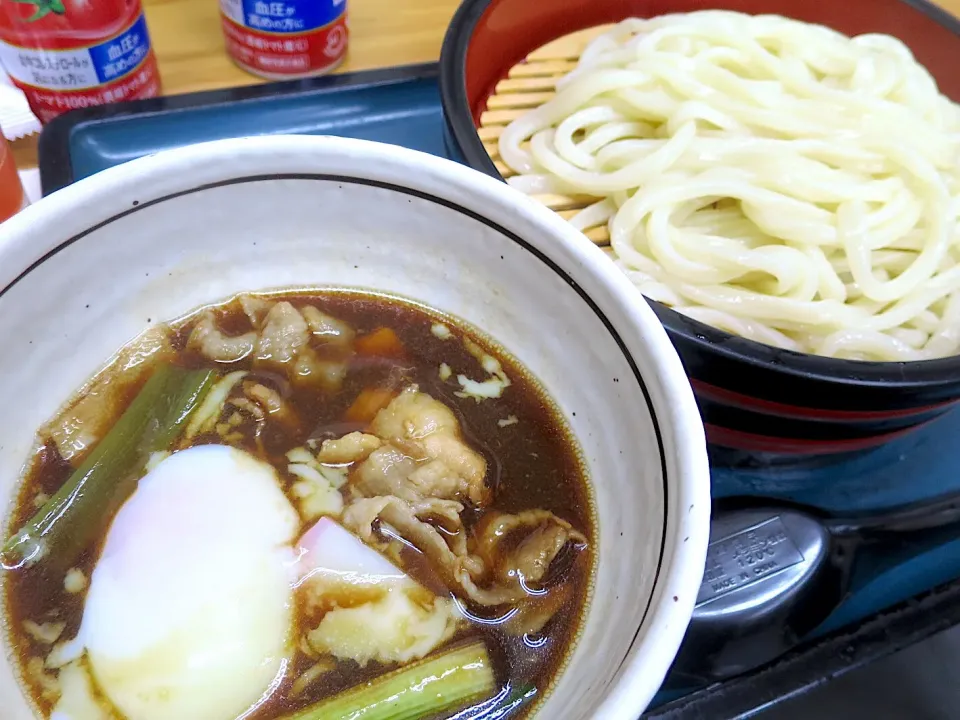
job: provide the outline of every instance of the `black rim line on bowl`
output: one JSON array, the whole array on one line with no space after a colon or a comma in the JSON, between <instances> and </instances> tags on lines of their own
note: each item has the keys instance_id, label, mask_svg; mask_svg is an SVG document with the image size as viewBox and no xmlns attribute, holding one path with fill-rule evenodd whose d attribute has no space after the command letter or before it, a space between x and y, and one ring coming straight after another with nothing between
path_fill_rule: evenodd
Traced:
<instances>
[{"instance_id":1,"label":"black rim line on bowl","mask_svg":"<svg viewBox=\"0 0 960 720\"><path fill-rule=\"evenodd\" d=\"M852 390L883 391L885 400L918 387L928 390L955 388L960 380L960 356L917 361L887 362L846 360L784 350L739 337L687 317L659 302L646 299L675 340L739 365L746 365L756 374L739 382L747 394L761 393L782 402L794 402L802 406L811 406L811 382L830 384L814 399L823 407L843 409L849 405L846 395L837 390ZM477 132L466 90L466 56L476 25L494 0L463 0L452 19L442 43L439 72L440 93L446 130L469 166L505 182L485 150ZM960 37L960 19L926 0L899 0L904 4L923 14ZM797 384L793 391L783 385L784 375L807 382ZM726 386L735 379L723 372Z\"/></svg>"},{"instance_id":2,"label":"black rim line on bowl","mask_svg":"<svg viewBox=\"0 0 960 720\"><path fill-rule=\"evenodd\" d=\"M44 196L75 182L70 154L70 140L74 127L88 121L116 121L131 117L145 117L183 112L205 107L259 102L280 96L286 97L307 96L320 92L326 93L357 86L372 87L397 84L417 79L435 78L438 74L438 63L431 62L319 76L300 79L170 95L147 99L102 105L70 111L55 118L43 128L38 143L38 151L42 190Z\"/></svg>"},{"instance_id":3,"label":"black rim line on bowl","mask_svg":"<svg viewBox=\"0 0 960 720\"><path fill-rule=\"evenodd\" d=\"M669 499L667 460L658 418L651 396L635 362L610 320L578 283L542 252L514 233L475 212L442 198L424 192L385 182L364 178L318 173L280 173L248 176L206 184L141 203L135 200L132 207L113 216L64 241L38 259L0 290L0 298L47 260L106 225L130 215L168 200L216 188L246 183L281 180L308 180L356 184L388 190L425 200L466 216L498 232L531 254L567 283L591 309L613 338L629 366L644 397L653 426L659 454L663 496L662 531L656 569L651 590L638 627L616 669L610 677L610 683L617 676L632 652L651 608L661 576L666 549Z\"/></svg>"}]
</instances>

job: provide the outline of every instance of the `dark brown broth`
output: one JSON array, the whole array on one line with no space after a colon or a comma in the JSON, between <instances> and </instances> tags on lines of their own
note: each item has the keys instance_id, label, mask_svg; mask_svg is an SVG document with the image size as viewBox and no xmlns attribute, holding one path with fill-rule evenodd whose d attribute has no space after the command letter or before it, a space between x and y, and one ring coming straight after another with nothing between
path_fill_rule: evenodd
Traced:
<instances>
[{"instance_id":1,"label":"dark brown broth","mask_svg":"<svg viewBox=\"0 0 960 720\"><path fill-rule=\"evenodd\" d=\"M283 473L286 463L283 454L310 438L340 435L359 428L343 422L343 414L363 388L387 382L411 382L455 410L469 443L483 454L488 464L487 482L496 490L492 508L506 512L543 508L569 521L591 539L595 538L589 493L575 445L553 405L519 365L485 339L469 332L460 324L411 304L372 295L340 291L281 296L295 305L310 304L353 325L359 336L384 326L394 329L404 344L408 357L401 361L385 358L355 360L340 391L331 396L318 392L291 391L285 379L258 372L258 379L278 389L293 405L301 422L292 431L277 433L266 440L267 458ZM495 663L498 680L513 687L532 685L546 691L575 637L586 601L593 564L592 548L581 554L567 572L574 591L569 602L556 614L539 639L510 636L493 625L471 623L453 639L483 637ZM84 596L65 593L62 575L48 577L40 567L11 573L7 580L5 602L11 645L23 668L30 656L45 656L49 649L38 645L21 630L23 620L44 621L54 619L68 622L61 639L74 637L79 627ZM374 677L390 669L373 663L362 669L352 662L343 662L297 698L287 696L294 678L313 662L298 653L292 673L271 700L250 716L250 720L269 720ZM21 489L9 528L17 527L34 513L33 499L38 492L53 493L72 472L50 444L37 453ZM486 372L464 346L462 338L467 336L500 360L512 383L502 397L480 401L456 396L458 372L482 380ZM185 348L193 318L170 330L180 363L188 367L207 367L215 365ZM238 302L221 307L218 322L224 330L239 333L250 328ZM406 570L428 585L436 585L424 563L405 550ZM87 548L78 566L90 578L100 546ZM430 331L435 322L442 322L454 331L454 337L442 341ZM445 382L438 377L441 362L450 365L455 374ZM46 715L51 709L34 686L30 693ZM217 369L250 369L248 360ZM518 422L502 428L497 421L516 415ZM467 606L479 616L488 616L492 610ZM138 388L130 387L130 400Z\"/></svg>"}]
</instances>

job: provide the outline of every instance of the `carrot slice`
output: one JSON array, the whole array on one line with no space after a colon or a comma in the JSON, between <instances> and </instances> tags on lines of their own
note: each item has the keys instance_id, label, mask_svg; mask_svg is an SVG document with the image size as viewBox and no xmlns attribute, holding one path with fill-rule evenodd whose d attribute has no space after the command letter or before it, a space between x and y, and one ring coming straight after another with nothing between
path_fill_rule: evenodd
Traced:
<instances>
[{"instance_id":1,"label":"carrot slice","mask_svg":"<svg viewBox=\"0 0 960 720\"><path fill-rule=\"evenodd\" d=\"M396 391L390 389L377 387L371 387L362 390L353 403L346 411L344 417L347 422L370 423L378 412L389 404L396 395Z\"/></svg>"},{"instance_id":2,"label":"carrot slice","mask_svg":"<svg viewBox=\"0 0 960 720\"><path fill-rule=\"evenodd\" d=\"M370 355L393 358L400 358L406 355L405 347L395 331L386 327L380 327L371 333L356 339L355 344L356 351L362 355Z\"/></svg>"}]
</instances>

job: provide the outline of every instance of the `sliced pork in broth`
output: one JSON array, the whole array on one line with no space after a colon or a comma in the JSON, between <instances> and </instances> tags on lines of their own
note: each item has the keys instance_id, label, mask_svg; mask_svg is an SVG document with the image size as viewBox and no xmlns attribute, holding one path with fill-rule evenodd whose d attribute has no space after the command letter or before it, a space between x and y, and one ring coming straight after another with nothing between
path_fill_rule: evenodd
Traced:
<instances>
[{"instance_id":1,"label":"sliced pork in broth","mask_svg":"<svg viewBox=\"0 0 960 720\"><path fill-rule=\"evenodd\" d=\"M587 601L594 561L594 531L589 492L575 443L551 403L521 367L469 329L400 300L343 291L244 296L147 332L125 349L38 433L38 447L11 516L3 555L7 632L28 695L41 715L62 720L260 720L500 718L528 714L552 683L573 643Z\"/></svg>"}]
</instances>

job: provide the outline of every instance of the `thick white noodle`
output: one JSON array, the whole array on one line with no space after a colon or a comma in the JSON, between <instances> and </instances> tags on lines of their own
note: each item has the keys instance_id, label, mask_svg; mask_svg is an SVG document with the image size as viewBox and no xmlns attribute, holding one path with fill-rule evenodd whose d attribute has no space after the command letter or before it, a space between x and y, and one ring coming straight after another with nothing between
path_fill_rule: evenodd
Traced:
<instances>
[{"instance_id":1,"label":"thick white noodle","mask_svg":"<svg viewBox=\"0 0 960 720\"><path fill-rule=\"evenodd\" d=\"M899 40L883 35L844 36L830 29L777 16L752 16L723 10L625 20L594 40L548 102L511 122L498 139L501 159L518 174L508 182L526 192L591 196L597 200L570 219L579 230L608 224L615 262L645 294L705 323L760 342L796 351L848 358L891 361L925 359L960 354L960 108L940 94L933 79Z\"/></svg>"}]
</instances>

